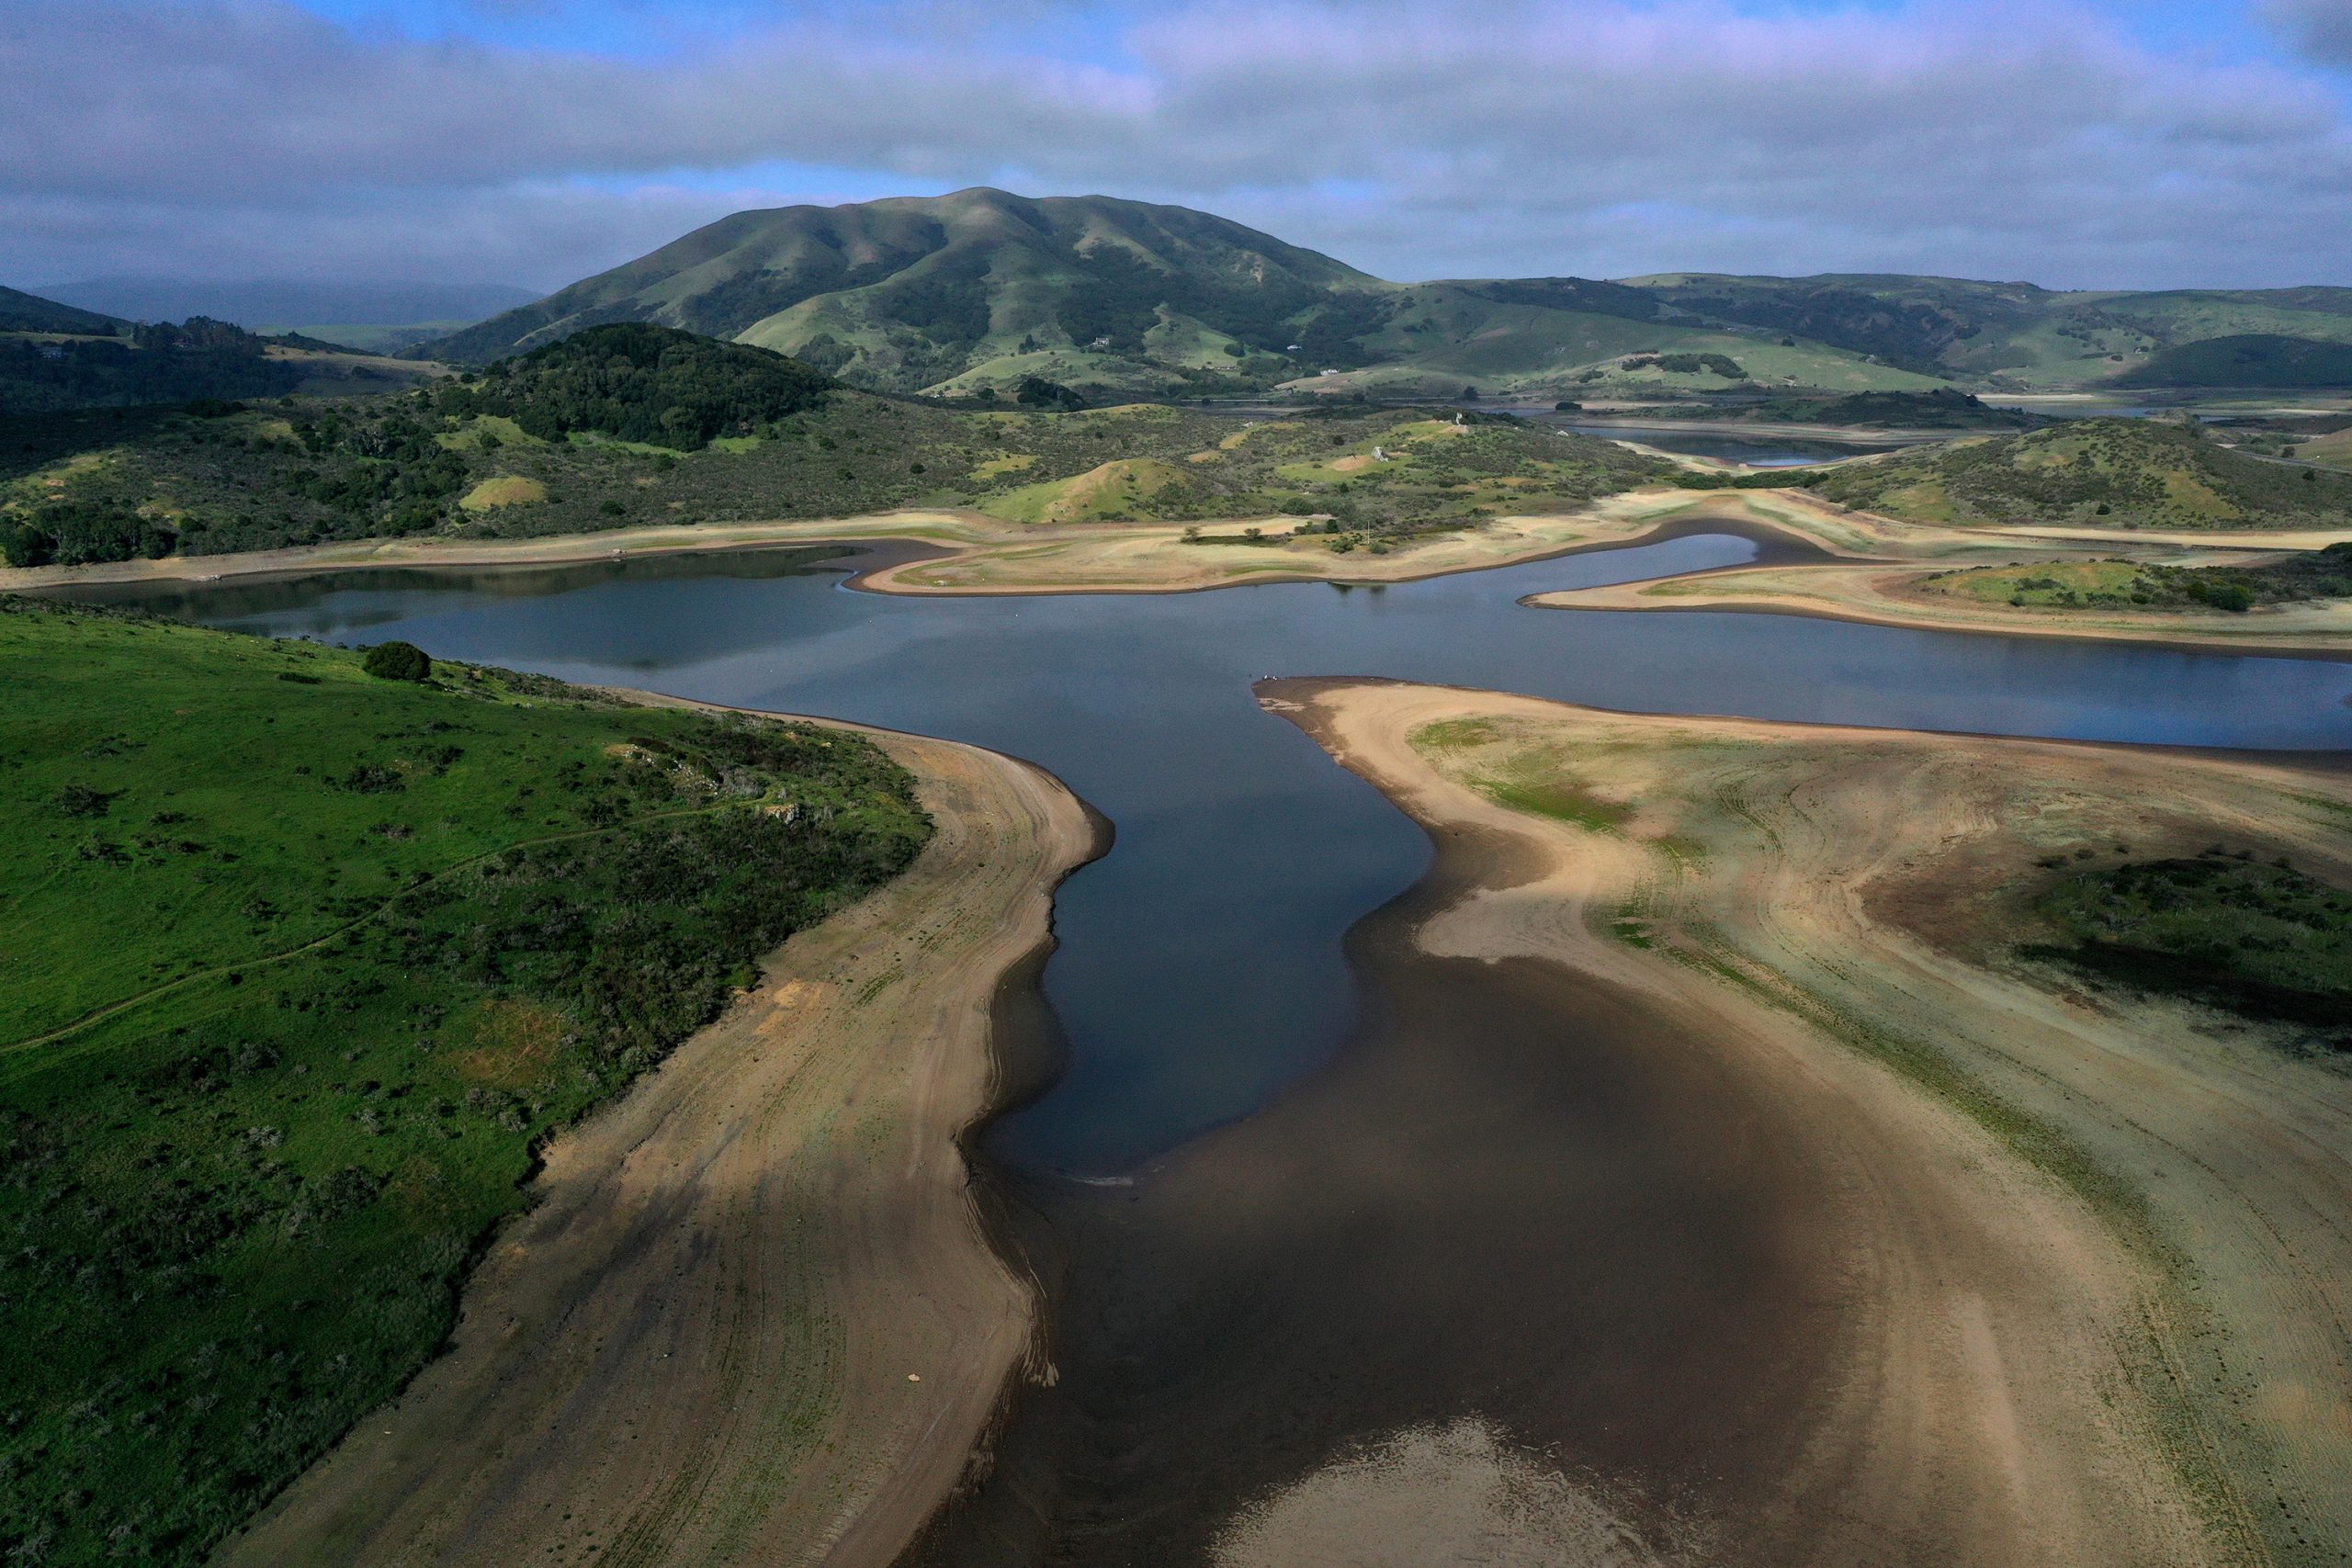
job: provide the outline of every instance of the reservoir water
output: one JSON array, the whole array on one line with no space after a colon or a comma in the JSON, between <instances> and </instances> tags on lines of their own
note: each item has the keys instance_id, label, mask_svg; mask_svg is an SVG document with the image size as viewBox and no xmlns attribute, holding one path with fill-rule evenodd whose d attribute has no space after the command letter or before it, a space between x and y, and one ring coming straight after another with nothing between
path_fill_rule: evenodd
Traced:
<instances>
[{"instance_id":1,"label":"reservoir water","mask_svg":"<svg viewBox=\"0 0 2352 1568\"><path fill-rule=\"evenodd\" d=\"M1757 434L1728 434L1672 424L1582 423L1571 420L1563 423L1563 428L1611 440L1628 442L1666 452L1712 458L1759 468L1800 468L1895 449L1904 443L1835 440Z\"/></svg>"},{"instance_id":2,"label":"reservoir water","mask_svg":"<svg viewBox=\"0 0 2352 1568\"><path fill-rule=\"evenodd\" d=\"M361 570L288 580L76 591L215 626L357 644L401 637L436 655L760 708L850 719L984 744L1046 765L1115 824L1115 847L1063 888L1046 987L1072 1047L1068 1069L1048 1092L997 1125L992 1152L1019 1169L1083 1175L1126 1173L1206 1129L1248 1114L1330 1055L1350 1029L1358 999L1341 950L1348 927L1413 884L1430 855L1421 832L1251 694L1260 676L1369 676L1503 689L1610 708L2178 745L2352 749L2352 663L2234 657L2141 647L1937 634L1775 615L1559 612L1518 605L1530 593L1736 564L1756 557L1749 541L1713 533L1386 588L1282 583L1191 594L910 599L847 590L843 562L758 550L538 569Z\"/></svg>"}]
</instances>

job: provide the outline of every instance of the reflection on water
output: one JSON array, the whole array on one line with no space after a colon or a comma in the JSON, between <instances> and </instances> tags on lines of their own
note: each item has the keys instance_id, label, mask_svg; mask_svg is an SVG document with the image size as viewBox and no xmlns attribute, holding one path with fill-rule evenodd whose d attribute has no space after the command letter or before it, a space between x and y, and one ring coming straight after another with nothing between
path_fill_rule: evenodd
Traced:
<instances>
[{"instance_id":1,"label":"reflection on water","mask_svg":"<svg viewBox=\"0 0 2352 1568\"><path fill-rule=\"evenodd\" d=\"M1557 612L1517 607L1522 594L1741 563L1756 547L1718 534L1385 588L1281 583L1194 594L913 600L842 590L843 571L780 550L695 555L547 569L369 570L267 581L110 590L103 595L210 624L332 640L411 639L435 654L763 708L854 719L989 745L1049 766L1117 825L1116 848L1064 886L1046 987L1073 1044L1070 1070L1040 1101L999 1126L999 1154L1031 1168L1114 1175L1207 1127L1248 1112L1335 1048L1354 1004L1340 940L1352 921L1412 884L1429 854L1419 831L1289 724L1256 708L1250 683L1261 675L1369 675L1505 689L1615 708L2124 740L2270 747L2352 747L2352 666L2094 644L1955 636L1771 615Z\"/></svg>"}]
</instances>

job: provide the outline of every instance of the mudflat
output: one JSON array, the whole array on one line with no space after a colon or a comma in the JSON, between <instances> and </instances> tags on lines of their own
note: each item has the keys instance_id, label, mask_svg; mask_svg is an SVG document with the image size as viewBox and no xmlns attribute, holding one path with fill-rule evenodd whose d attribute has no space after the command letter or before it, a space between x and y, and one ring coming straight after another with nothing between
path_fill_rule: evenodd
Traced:
<instances>
[{"instance_id":1,"label":"mudflat","mask_svg":"<svg viewBox=\"0 0 2352 1568\"><path fill-rule=\"evenodd\" d=\"M372 1416L221 1555L229 1563L889 1562L961 1473L1009 1378L1033 1350L1035 1292L989 1245L958 1139L1005 1091L989 1037L999 983L1047 943L1052 888L1097 849L1096 826L1075 798L1041 770L975 748L894 735L875 738L917 777L938 831L913 867L868 900L796 937L768 962L759 989L680 1048L624 1100L552 1145L528 1215L496 1237L468 1289L455 1340L396 1403Z\"/></svg>"},{"instance_id":2,"label":"mudflat","mask_svg":"<svg viewBox=\"0 0 2352 1568\"><path fill-rule=\"evenodd\" d=\"M1749 1352L1718 1364L1721 1330L1688 1323L1622 1398L1548 1427L1498 1393L1456 1410L1596 1481L1599 1497L1677 1499L1680 1529L1716 1562L2333 1562L2352 1539L2342 1476L2351 1471L2352 1075L2324 1043L2188 1001L2159 999L2020 954L2049 868L2227 849L2352 885L2352 784L2340 761L1605 714L1510 695L1374 683L1266 682L1261 693L1430 829L1449 893L1427 892L1413 940L1436 963L1478 963L1498 990L1535 968L1606 996L1737 1114L1686 1093L1694 1162L1740 1152L1749 1254L1779 1264L1741 1283ZM1390 1451L1361 1437L1312 1478L1264 1493L1236 1529L1322 1517L1347 1545L1344 1514L1292 1508L1286 1499L1327 1497ZM1626 1249L1585 1257L1601 1276L1673 1256L1678 1231L1644 1225ZM1555 1056L1590 1047L1590 999L1551 1031ZM1530 1371L1560 1358L1570 1336L1521 1335L1511 1349ZM1517 1179L1489 1191L1532 1227L1547 1211ZM1680 1279L1656 1295L1668 1317L1693 1299ZM1425 1452L1466 1441L1440 1426L1416 1438ZM1576 1159L1585 1128L1565 1123L1557 1158ZM1645 1359L1639 1332L1614 1342L1631 1366Z\"/></svg>"}]
</instances>

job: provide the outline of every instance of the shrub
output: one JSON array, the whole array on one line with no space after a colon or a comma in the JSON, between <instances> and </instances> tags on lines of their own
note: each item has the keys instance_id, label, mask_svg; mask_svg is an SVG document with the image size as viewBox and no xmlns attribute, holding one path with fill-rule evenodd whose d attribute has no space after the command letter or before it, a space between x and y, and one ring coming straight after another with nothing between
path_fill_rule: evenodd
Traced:
<instances>
[{"instance_id":1,"label":"shrub","mask_svg":"<svg viewBox=\"0 0 2352 1568\"><path fill-rule=\"evenodd\" d=\"M368 648L363 661L363 668L368 674L380 679L422 682L431 674L432 662L424 650L406 641L392 640Z\"/></svg>"}]
</instances>

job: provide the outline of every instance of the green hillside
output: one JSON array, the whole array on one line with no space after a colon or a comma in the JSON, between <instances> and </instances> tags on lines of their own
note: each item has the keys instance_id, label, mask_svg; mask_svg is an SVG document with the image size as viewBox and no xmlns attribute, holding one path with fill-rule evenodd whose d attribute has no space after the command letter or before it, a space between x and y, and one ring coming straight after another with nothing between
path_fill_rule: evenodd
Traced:
<instances>
[{"instance_id":1,"label":"green hillside","mask_svg":"<svg viewBox=\"0 0 2352 1568\"><path fill-rule=\"evenodd\" d=\"M1675 310L1712 321L1774 331L1876 358L1882 364L1992 389L2213 384L2200 379L2166 381L2157 367L2165 351L2212 339L2259 333L2352 344L2352 288L2143 292L2052 291L2033 285L1883 275L1833 275L1787 279L1686 274L1628 280ZM2239 381L2238 385L2312 385L2299 381Z\"/></svg>"},{"instance_id":2,"label":"green hillside","mask_svg":"<svg viewBox=\"0 0 2352 1568\"><path fill-rule=\"evenodd\" d=\"M2143 359L2114 384L2132 387L2193 387L2271 389L2352 388L2352 342L2256 333L2209 339L2162 350Z\"/></svg>"},{"instance_id":3,"label":"green hillside","mask_svg":"<svg viewBox=\"0 0 2352 1568\"><path fill-rule=\"evenodd\" d=\"M1993 525L2025 524L2168 528L2311 528L2352 526L2352 476L2254 457L2222 446L2193 423L2099 419L2075 421L2025 434L1959 441L1822 470L1805 479L1817 493L1839 504L1920 522Z\"/></svg>"},{"instance_id":4,"label":"green hillside","mask_svg":"<svg viewBox=\"0 0 2352 1568\"><path fill-rule=\"evenodd\" d=\"M736 213L632 262L413 351L454 362L483 365L597 324L647 321L776 349L866 389L960 394L1040 376L1094 398L1249 395L1275 388L1415 398L1484 396L1673 398L1756 387L1830 393L1926 391L1951 382L2009 390L2107 385L2186 343L2261 333L2352 344L2352 289L2062 293L2030 285L1866 274L1780 278L1677 273L1615 282L1570 277L1393 283L1207 213L1101 197L1027 198L983 187L943 197Z\"/></svg>"},{"instance_id":5,"label":"green hillside","mask_svg":"<svg viewBox=\"0 0 2352 1568\"><path fill-rule=\"evenodd\" d=\"M981 508L1023 521L1189 521L1289 512L1341 515L1369 530L1414 528L1503 511L1558 508L1672 474L1667 465L1604 441L1497 416L1342 406L1257 423L1158 404L1075 412L925 404L841 388L781 355L664 328L633 325L588 331L474 378L386 398L243 408L66 414L17 421L0 450L0 556L17 567L226 552L385 536L523 536L652 525L854 515L910 506ZM1092 476L1083 504L1046 490Z\"/></svg>"},{"instance_id":6,"label":"green hillside","mask_svg":"<svg viewBox=\"0 0 2352 1568\"><path fill-rule=\"evenodd\" d=\"M72 333L104 336L127 335L131 323L114 317L70 306L16 289L0 287L0 333Z\"/></svg>"},{"instance_id":7,"label":"green hillside","mask_svg":"<svg viewBox=\"0 0 2352 1568\"><path fill-rule=\"evenodd\" d=\"M194 1562L420 1367L451 1328L459 1282L496 1223L520 1207L538 1142L614 1095L718 1011L766 951L902 869L929 833L906 773L860 738L798 726L628 706L537 677L435 665L423 681L371 678L359 654L0 598L0 662L13 678L0 721L0 800L12 828L0 883L0 1337L40 1352L0 1357L0 1542L28 1563Z\"/></svg>"},{"instance_id":8,"label":"green hillside","mask_svg":"<svg viewBox=\"0 0 2352 1568\"><path fill-rule=\"evenodd\" d=\"M1779 334L1682 317L1642 290L1577 278L1393 285L1231 221L1190 210L1093 197L1029 199L979 188L946 197L739 213L622 266L415 351L453 361L481 364L603 322L647 321L778 349L867 389L967 394L986 387L1005 392L1031 375L1072 387L1090 397L1240 395L1299 381L1319 390L1453 397L1467 383L1496 391L1542 391L1601 383L1636 392L1709 391L1747 380L1846 390L1925 388L1933 380L1817 344L1781 344ZM1681 376L1626 358L1691 354L1732 357L1740 374Z\"/></svg>"},{"instance_id":9,"label":"green hillside","mask_svg":"<svg viewBox=\"0 0 2352 1568\"><path fill-rule=\"evenodd\" d=\"M868 388L913 391L996 366L989 379L1010 386L1052 350L1070 384L1111 386L1143 380L1226 388L1253 354L1268 363L1291 342L1311 344L1315 356L1342 352L1384 286L1335 261L1221 219L1181 209L1098 197L1028 199L978 188L945 197L737 213L625 265L427 346L435 357L482 363L604 321L646 321L775 348Z\"/></svg>"}]
</instances>

